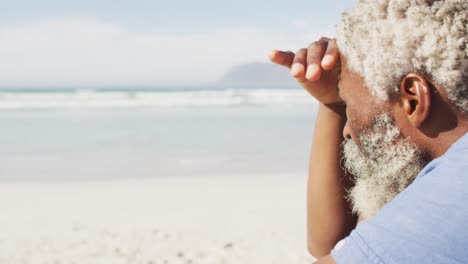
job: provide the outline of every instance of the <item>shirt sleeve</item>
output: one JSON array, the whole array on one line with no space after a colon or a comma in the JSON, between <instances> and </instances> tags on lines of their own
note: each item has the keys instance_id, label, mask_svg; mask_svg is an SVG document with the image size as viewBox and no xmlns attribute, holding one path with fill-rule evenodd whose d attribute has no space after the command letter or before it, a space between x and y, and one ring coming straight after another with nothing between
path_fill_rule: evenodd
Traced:
<instances>
[{"instance_id":1,"label":"shirt sleeve","mask_svg":"<svg viewBox=\"0 0 468 264\"><path fill-rule=\"evenodd\" d=\"M366 263L379 264L383 263L376 253L370 248L366 242L358 232L359 231L354 230L349 236L338 243L332 251L331 254L337 264L346 263Z\"/></svg>"}]
</instances>

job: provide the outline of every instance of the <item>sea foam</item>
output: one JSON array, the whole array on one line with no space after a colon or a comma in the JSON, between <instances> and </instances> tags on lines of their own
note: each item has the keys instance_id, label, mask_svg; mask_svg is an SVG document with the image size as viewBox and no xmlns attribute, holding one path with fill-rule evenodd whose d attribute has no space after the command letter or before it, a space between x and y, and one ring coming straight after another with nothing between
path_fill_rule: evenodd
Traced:
<instances>
[{"instance_id":1,"label":"sea foam","mask_svg":"<svg viewBox=\"0 0 468 264\"><path fill-rule=\"evenodd\" d=\"M280 90L257 89L255 90L241 90L227 89L225 90L197 90L175 91L159 91L155 90L139 91L126 90L124 91L114 90L110 91L94 90L75 90L71 91L59 90L45 92L43 91L0 91L0 109L36 109L71 108L150 108L185 107L198 107L260 105L308 105L313 104L314 100L304 91L299 89L295 90L288 89Z\"/></svg>"}]
</instances>

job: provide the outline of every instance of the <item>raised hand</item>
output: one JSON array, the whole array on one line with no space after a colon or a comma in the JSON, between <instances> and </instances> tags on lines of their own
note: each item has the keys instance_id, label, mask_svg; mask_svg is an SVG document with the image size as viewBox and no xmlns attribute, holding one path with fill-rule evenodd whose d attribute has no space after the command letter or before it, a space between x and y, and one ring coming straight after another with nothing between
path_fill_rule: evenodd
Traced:
<instances>
[{"instance_id":1,"label":"raised hand","mask_svg":"<svg viewBox=\"0 0 468 264\"><path fill-rule=\"evenodd\" d=\"M334 39L323 38L312 43L306 48L301 49L295 53L288 51L273 50L269 55L270 60L273 62L291 69L291 75L314 97L323 104L328 105L338 103L342 101L338 94L337 87L338 79L338 75L340 71L340 61L338 48Z\"/></svg>"}]
</instances>

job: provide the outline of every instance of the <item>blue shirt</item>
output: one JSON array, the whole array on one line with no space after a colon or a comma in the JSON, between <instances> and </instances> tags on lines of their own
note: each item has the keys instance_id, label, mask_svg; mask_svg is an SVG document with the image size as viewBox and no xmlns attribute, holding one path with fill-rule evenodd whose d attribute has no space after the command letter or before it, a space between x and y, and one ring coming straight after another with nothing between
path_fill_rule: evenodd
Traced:
<instances>
[{"instance_id":1,"label":"blue shirt","mask_svg":"<svg viewBox=\"0 0 468 264\"><path fill-rule=\"evenodd\" d=\"M468 134L464 134L443 156L430 162L420 173L412 184L385 206L381 210L375 217L368 221L361 222L351 234L337 245L331 254L337 263L412 263L468 263Z\"/></svg>"}]
</instances>

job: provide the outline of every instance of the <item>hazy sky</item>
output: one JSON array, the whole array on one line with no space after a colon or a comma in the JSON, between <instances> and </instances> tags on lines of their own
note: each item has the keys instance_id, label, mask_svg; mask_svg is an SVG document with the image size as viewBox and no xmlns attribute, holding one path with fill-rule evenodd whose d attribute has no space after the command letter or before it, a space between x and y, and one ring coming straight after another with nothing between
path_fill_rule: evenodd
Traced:
<instances>
[{"instance_id":1,"label":"hazy sky","mask_svg":"<svg viewBox=\"0 0 468 264\"><path fill-rule=\"evenodd\" d=\"M170 85L189 85L209 82L219 79L230 66L244 62L265 61L269 50L275 48L296 50L322 35L332 36L342 11L353 4L354 0L305 1L243 0L230 1L196 0L134 0L130 1L106 0L45 0L39 1L27 0L0 0L0 86L49 86Z\"/></svg>"}]
</instances>

